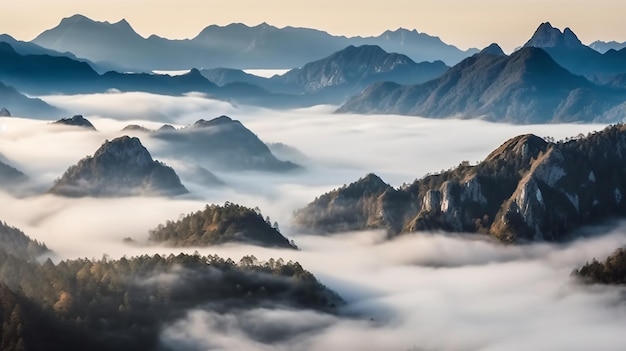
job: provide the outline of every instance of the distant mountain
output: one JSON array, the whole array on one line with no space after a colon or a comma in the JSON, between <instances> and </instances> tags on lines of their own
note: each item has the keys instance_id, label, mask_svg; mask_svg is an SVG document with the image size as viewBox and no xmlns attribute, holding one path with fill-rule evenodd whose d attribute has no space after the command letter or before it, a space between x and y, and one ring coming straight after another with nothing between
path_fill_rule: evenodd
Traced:
<instances>
[{"instance_id":1,"label":"distant mountain","mask_svg":"<svg viewBox=\"0 0 626 351\"><path fill-rule=\"evenodd\" d=\"M387 31L377 37L352 37L333 36L325 32L313 29L288 27L278 28L265 23L252 27L237 23L224 26L211 25L202 30L197 36L189 40L170 40L153 35L147 38L142 37L124 20L114 23L94 21L81 15L74 15L61 21L59 25L40 34L32 42L43 47L63 52L68 51L98 63L115 63L133 69L146 71L188 69L194 67L213 68L217 67L248 68L294 68L329 55L350 45L377 45L390 52L397 52L405 54L417 62L441 60L449 64L453 64L478 51L474 49L464 51L443 42L437 37L400 28L395 31Z\"/></svg>"},{"instance_id":2,"label":"distant mountain","mask_svg":"<svg viewBox=\"0 0 626 351\"><path fill-rule=\"evenodd\" d=\"M591 48L603 54L610 50L614 50L618 51L622 49L626 48L626 42L621 43L614 41L609 42L599 41L595 41L589 45Z\"/></svg>"},{"instance_id":3,"label":"distant mountain","mask_svg":"<svg viewBox=\"0 0 626 351\"><path fill-rule=\"evenodd\" d=\"M281 234L276 227L263 217L261 213L245 207L227 202L224 206L208 205L203 210L188 215L175 222L169 221L164 225L160 225L155 229L150 231L149 241L156 243L184 247L200 247L230 243L246 243L260 246L296 249L297 247Z\"/></svg>"},{"instance_id":4,"label":"distant mountain","mask_svg":"<svg viewBox=\"0 0 626 351\"><path fill-rule=\"evenodd\" d=\"M276 93L319 96L320 100L329 103L341 103L348 97L359 92L370 83L388 81L404 84L415 84L422 83L440 76L447 71L448 67L442 61L416 63L405 55L388 53L378 46L370 45L363 45L358 47L349 46L325 58L305 64L302 68L293 69L279 76L264 78L248 74L239 70L221 68L200 71L206 78L221 85L237 82L242 82L256 85L268 91Z\"/></svg>"},{"instance_id":5,"label":"distant mountain","mask_svg":"<svg viewBox=\"0 0 626 351\"><path fill-rule=\"evenodd\" d=\"M7 108L3 107L0 110L0 117L11 117L11 113L10 112Z\"/></svg>"},{"instance_id":6,"label":"distant mountain","mask_svg":"<svg viewBox=\"0 0 626 351\"><path fill-rule=\"evenodd\" d=\"M63 112L39 99L35 98L30 98L18 92L15 88L6 85L0 82L0 104L3 110L3 116L6 117L13 115L18 116L24 116L49 119L58 116Z\"/></svg>"},{"instance_id":7,"label":"distant mountain","mask_svg":"<svg viewBox=\"0 0 626 351\"><path fill-rule=\"evenodd\" d=\"M493 43L491 44L480 51L480 54L487 54L499 56L506 56L506 55L500 46L497 43Z\"/></svg>"},{"instance_id":8,"label":"distant mountain","mask_svg":"<svg viewBox=\"0 0 626 351\"><path fill-rule=\"evenodd\" d=\"M9 35L5 34L0 34L0 42L4 42L12 46L17 53L21 55L42 55L66 57L78 61L84 62L90 65L95 70L100 73L103 73L110 70L120 69L114 65L98 65L86 59L78 58L70 52L60 52L42 47L33 43L21 41L15 39Z\"/></svg>"},{"instance_id":9,"label":"distant mountain","mask_svg":"<svg viewBox=\"0 0 626 351\"><path fill-rule=\"evenodd\" d=\"M392 83L379 83L369 86L360 94L349 99L338 111L344 113L389 113L438 118L450 117L473 118L519 123L548 123L553 122L592 121L599 118L608 110L626 101L624 91L596 86L582 77L574 75L560 66L542 49L526 47L508 56L485 54L478 54L466 59L449 70L441 77L420 85L404 86Z\"/></svg>"},{"instance_id":10,"label":"distant mountain","mask_svg":"<svg viewBox=\"0 0 626 351\"><path fill-rule=\"evenodd\" d=\"M6 190L10 191L27 181L27 176L23 173L15 168L3 162L3 159L0 154L0 189Z\"/></svg>"},{"instance_id":11,"label":"distant mountain","mask_svg":"<svg viewBox=\"0 0 626 351\"><path fill-rule=\"evenodd\" d=\"M584 225L612 218L626 216L626 168L621 166L626 160L626 125L616 125L585 137L581 136L565 142L551 143L533 135L523 135L510 139L474 167L463 161L456 169L425 177L399 189L392 188L373 174L354 183L321 196L295 214L294 221L296 225L314 232L329 233L352 230L386 229L390 236L418 231L439 230L455 232L475 232L488 234L505 242L560 241L568 239L574 230Z\"/></svg>"},{"instance_id":12,"label":"distant mountain","mask_svg":"<svg viewBox=\"0 0 626 351\"><path fill-rule=\"evenodd\" d=\"M159 130L150 135L167 144L163 151L166 155L194 163L199 162L210 169L235 170L284 171L299 169L299 166L291 162L278 160L269 149L255 134L245 127L242 123L227 116L221 116L208 121L200 119L189 127L176 130Z\"/></svg>"},{"instance_id":13,"label":"distant mountain","mask_svg":"<svg viewBox=\"0 0 626 351\"><path fill-rule=\"evenodd\" d=\"M531 38L523 47L535 47L544 49L553 59L566 69L575 74L582 75L597 82L603 82L613 75L626 72L626 50L620 51L612 50L603 54L583 44L573 32L568 27L562 32L558 29L553 27L549 22L541 24Z\"/></svg>"},{"instance_id":14,"label":"distant mountain","mask_svg":"<svg viewBox=\"0 0 626 351\"><path fill-rule=\"evenodd\" d=\"M187 192L177 175L172 168L152 159L150 154L141 143L139 139L125 136L104 143L93 156L84 158L77 164L69 168L61 178L57 180L49 192L54 194L73 197L91 196L102 197L148 195L148 196L161 195L169 196L182 194Z\"/></svg>"},{"instance_id":15,"label":"distant mountain","mask_svg":"<svg viewBox=\"0 0 626 351\"><path fill-rule=\"evenodd\" d=\"M90 121L86 119L81 115L76 115L70 118L65 118L58 120L52 124L59 125L65 125L79 127L90 130L96 131L96 129Z\"/></svg>"}]
</instances>

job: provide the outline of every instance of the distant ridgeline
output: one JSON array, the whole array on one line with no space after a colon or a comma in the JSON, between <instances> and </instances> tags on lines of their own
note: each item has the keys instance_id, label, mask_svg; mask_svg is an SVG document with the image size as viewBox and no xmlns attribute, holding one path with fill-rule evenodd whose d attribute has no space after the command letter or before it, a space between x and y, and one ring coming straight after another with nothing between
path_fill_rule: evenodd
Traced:
<instances>
[{"instance_id":1,"label":"distant ridgeline","mask_svg":"<svg viewBox=\"0 0 626 351\"><path fill-rule=\"evenodd\" d=\"M325 194L295 213L294 222L299 227L320 233L332 233L351 230L386 229L390 236L418 231L439 230L455 232L477 232L491 235L505 242L558 241L568 238L572 231L583 225L593 223L616 216L626 216L626 126L620 124L608 127L603 131L555 143L546 141L534 135L523 135L510 139L475 166L463 161L457 168L434 175L429 175L399 189L392 188L375 175L371 174L349 185Z\"/></svg>"},{"instance_id":2,"label":"distant ridgeline","mask_svg":"<svg viewBox=\"0 0 626 351\"><path fill-rule=\"evenodd\" d=\"M326 313L335 313L338 306L343 303L341 298L318 282L315 277L296 262L285 262L281 259L260 262L253 256L245 256L238 263L215 256L202 257L198 255L143 256L110 260L105 257L98 261L83 259L62 261L55 265L50 259L40 265L32 257L47 251L46 247L29 239L16 229L0 222L0 349L5 350L152 350L165 348L158 341L164 327L183 317L188 310L196 308L225 313L235 310L255 307L311 309Z\"/></svg>"}]
</instances>

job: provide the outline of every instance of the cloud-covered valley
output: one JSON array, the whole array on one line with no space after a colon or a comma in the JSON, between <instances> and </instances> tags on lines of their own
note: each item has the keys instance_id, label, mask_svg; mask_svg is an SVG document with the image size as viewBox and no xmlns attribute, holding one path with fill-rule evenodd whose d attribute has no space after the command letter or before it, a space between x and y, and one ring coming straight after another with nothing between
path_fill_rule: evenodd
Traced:
<instances>
[{"instance_id":1,"label":"cloud-covered valley","mask_svg":"<svg viewBox=\"0 0 626 351\"><path fill-rule=\"evenodd\" d=\"M200 309L189 311L186 317L163 329L162 342L182 350L523 350L590 350L602 342L603 350L622 350L626 340L622 327L626 321L626 310L621 289L578 286L570 279L569 272L595 257L600 259L626 243L626 227L622 222L586 229L590 236L571 243L507 246L472 235L446 235L439 233L421 233L387 241L383 232L357 232L328 237L296 232L290 225L292 212L324 192L374 172L394 186L455 166L465 160L475 163L512 136L528 133L560 139L603 129L603 125L576 124L558 125L506 125L473 120L436 120L413 117L346 115L333 115L334 106L320 106L308 109L276 111L233 105L196 96L164 97L140 93L115 93L79 96L43 96L48 103L88 118L99 131L93 132L21 118L0 118L0 155L31 178L34 190L28 195L18 197L0 192L1 219L48 245L60 259L179 252L217 254L238 261L242 256L252 254L260 260L280 257L298 262L347 301L339 317L308 311L262 308L222 314ZM167 144L147 134L134 132L155 158L175 168L190 193L176 198L63 198L44 193L69 166L95 151L105 140L126 134L120 130L131 123L155 129L166 123L181 127L225 114L242 122L265 142L284 143L305 154L302 171L283 173L251 171L213 171L226 185L208 186L182 176L185 164L168 156ZM280 224L281 232L298 244L300 251L270 249L241 245L182 249L124 244L122 238L131 237L141 243L158 224L201 209L208 203L222 204L227 201L255 207Z\"/></svg>"}]
</instances>

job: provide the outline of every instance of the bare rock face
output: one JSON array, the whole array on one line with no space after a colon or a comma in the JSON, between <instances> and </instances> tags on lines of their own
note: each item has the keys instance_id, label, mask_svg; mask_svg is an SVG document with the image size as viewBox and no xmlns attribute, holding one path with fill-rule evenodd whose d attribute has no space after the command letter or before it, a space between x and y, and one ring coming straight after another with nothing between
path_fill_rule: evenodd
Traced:
<instances>
[{"instance_id":1,"label":"bare rock face","mask_svg":"<svg viewBox=\"0 0 626 351\"><path fill-rule=\"evenodd\" d=\"M295 224L318 232L331 233L345 230L386 229L390 235L427 230L440 230L456 232L478 232L491 235L505 242L556 241L567 239L573 230L583 225L616 216L626 216L626 204L623 197L626 191L626 135L626 125L615 125L597 133L565 142L551 143L533 135L522 135L507 141L475 167L463 162L456 169L417 180L412 184L396 190L391 187L356 187L361 181L323 195L296 213ZM374 178L385 184L377 177L370 175L365 178Z\"/></svg>"},{"instance_id":2,"label":"bare rock face","mask_svg":"<svg viewBox=\"0 0 626 351\"><path fill-rule=\"evenodd\" d=\"M66 196L76 197L85 196L101 196L105 197L118 196L151 195L178 195L188 192L173 169L153 159L138 138L124 136L104 143L91 157L86 157L77 164L69 168L50 190L50 193Z\"/></svg>"}]
</instances>

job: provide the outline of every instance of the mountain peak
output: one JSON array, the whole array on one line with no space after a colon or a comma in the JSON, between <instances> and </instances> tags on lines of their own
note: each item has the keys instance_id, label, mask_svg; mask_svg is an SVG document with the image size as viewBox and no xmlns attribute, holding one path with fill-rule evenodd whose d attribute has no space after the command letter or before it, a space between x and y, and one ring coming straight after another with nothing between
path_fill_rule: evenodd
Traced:
<instances>
[{"instance_id":1,"label":"mountain peak","mask_svg":"<svg viewBox=\"0 0 626 351\"><path fill-rule=\"evenodd\" d=\"M506 56L506 55L500 46L496 43L493 43L481 50L479 54L488 54L500 56Z\"/></svg>"},{"instance_id":2,"label":"mountain peak","mask_svg":"<svg viewBox=\"0 0 626 351\"><path fill-rule=\"evenodd\" d=\"M193 125L194 128L203 128L216 126L223 125L227 125L231 124L236 121L231 118L227 116L223 115L222 116L212 119L208 121L201 119L195 122Z\"/></svg>"},{"instance_id":3,"label":"mountain peak","mask_svg":"<svg viewBox=\"0 0 626 351\"><path fill-rule=\"evenodd\" d=\"M570 28L566 28L563 32L557 28L553 27L549 22L543 22L537 29L529 41L523 47L533 47L544 48L553 47L576 48L582 47L584 46Z\"/></svg>"},{"instance_id":4,"label":"mountain peak","mask_svg":"<svg viewBox=\"0 0 626 351\"><path fill-rule=\"evenodd\" d=\"M84 128L92 130L96 130L92 123L81 115L76 115L70 118L64 118L57 121L52 124L75 126Z\"/></svg>"},{"instance_id":5,"label":"mountain peak","mask_svg":"<svg viewBox=\"0 0 626 351\"><path fill-rule=\"evenodd\" d=\"M173 169L153 159L149 152L136 137L123 136L113 140L107 141L95 152L93 156L82 159L79 163L69 168L62 177L55 183L50 192L58 195L78 197L83 196L129 196L146 194L151 195L178 195L188 192L180 182L180 179Z\"/></svg>"}]
</instances>

